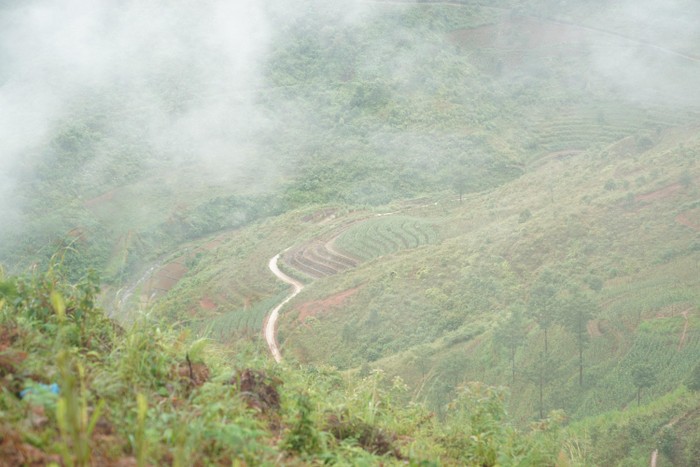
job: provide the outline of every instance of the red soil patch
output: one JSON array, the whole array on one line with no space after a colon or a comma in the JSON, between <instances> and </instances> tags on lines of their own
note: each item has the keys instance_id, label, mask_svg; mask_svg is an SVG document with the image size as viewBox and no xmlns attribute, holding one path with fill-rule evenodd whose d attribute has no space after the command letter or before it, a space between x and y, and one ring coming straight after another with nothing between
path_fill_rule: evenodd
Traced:
<instances>
[{"instance_id":1,"label":"red soil patch","mask_svg":"<svg viewBox=\"0 0 700 467\"><path fill-rule=\"evenodd\" d=\"M553 23L532 18L519 17L517 18L507 18L498 24L482 26L475 28L458 30L450 33L450 39L457 44L471 48L522 49L531 49L540 47L567 44L581 42L590 35L585 30L574 28L564 24Z\"/></svg>"},{"instance_id":2,"label":"red soil patch","mask_svg":"<svg viewBox=\"0 0 700 467\"><path fill-rule=\"evenodd\" d=\"M86 201L83 203L85 207L89 208L93 208L103 203L113 200L117 190L114 189L96 197Z\"/></svg>"},{"instance_id":3,"label":"red soil patch","mask_svg":"<svg viewBox=\"0 0 700 467\"><path fill-rule=\"evenodd\" d=\"M207 251L212 250L222 245L229 234L228 232L218 235L211 240L207 242L201 247L195 251L203 251L201 250Z\"/></svg>"},{"instance_id":4,"label":"red soil patch","mask_svg":"<svg viewBox=\"0 0 700 467\"><path fill-rule=\"evenodd\" d=\"M619 330L612 326L610 322L606 320L598 320L598 330L600 331L601 335L606 334L611 334L613 339L611 352L616 355L620 346L624 341L625 339L623 335Z\"/></svg>"},{"instance_id":5,"label":"red soil patch","mask_svg":"<svg viewBox=\"0 0 700 467\"><path fill-rule=\"evenodd\" d=\"M12 392L20 391L22 383L20 378L13 376L19 373L19 369L22 363L27 357L27 353L14 350L11 345L21 336L17 328L11 328L0 326L0 390L5 387Z\"/></svg>"},{"instance_id":6,"label":"red soil patch","mask_svg":"<svg viewBox=\"0 0 700 467\"><path fill-rule=\"evenodd\" d=\"M308 317L327 312L342 305L346 300L355 294L360 290L360 287L355 287L331 296L323 300L313 301L302 304L297 309L299 313L298 318L299 322L304 322Z\"/></svg>"},{"instance_id":7,"label":"red soil patch","mask_svg":"<svg viewBox=\"0 0 700 467\"><path fill-rule=\"evenodd\" d=\"M559 160L563 160L583 153L585 151L573 149L565 150L550 153L545 157Z\"/></svg>"},{"instance_id":8,"label":"red soil patch","mask_svg":"<svg viewBox=\"0 0 700 467\"><path fill-rule=\"evenodd\" d=\"M594 320L590 320L587 324L587 329L588 333L591 338L595 338L599 337L603 334L602 333L599 326L599 320L595 319Z\"/></svg>"},{"instance_id":9,"label":"red soil patch","mask_svg":"<svg viewBox=\"0 0 700 467\"><path fill-rule=\"evenodd\" d=\"M484 335L479 335L468 342L464 349L465 351L470 352L474 351L478 345L479 346L482 343L484 339Z\"/></svg>"},{"instance_id":10,"label":"red soil patch","mask_svg":"<svg viewBox=\"0 0 700 467\"><path fill-rule=\"evenodd\" d=\"M199 306L204 309L208 310L212 310L216 309L218 305L211 299L207 297L203 297L199 302Z\"/></svg>"},{"instance_id":11,"label":"red soil patch","mask_svg":"<svg viewBox=\"0 0 700 467\"><path fill-rule=\"evenodd\" d=\"M61 460L60 455L48 454L33 446L25 442L21 433L4 424L0 429L0 465L13 466L44 466L53 463L56 465L61 465Z\"/></svg>"},{"instance_id":12,"label":"red soil patch","mask_svg":"<svg viewBox=\"0 0 700 467\"><path fill-rule=\"evenodd\" d=\"M688 227L697 231L700 231L700 209L695 209L693 210L684 212L676 216L675 221L679 224Z\"/></svg>"},{"instance_id":13,"label":"red soil patch","mask_svg":"<svg viewBox=\"0 0 700 467\"><path fill-rule=\"evenodd\" d=\"M85 232L83 228L81 227L75 227L68 232L67 235L68 236L84 244L85 243L87 242L87 237Z\"/></svg>"},{"instance_id":14,"label":"red soil patch","mask_svg":"<svg viewBox=\"0 0 700 467\"><path fill-rule=\"evenodd\" d=\"M567 159L578 155L584 152L584 151L576 149L567 149L569 150L564 150L553 152L547 154L543 157L537 160L537 165L543 164L549 161L553 161L554 160L558 161L562 161Z\"/></svg>"},{"instance_id":15,"label":"red soil patch","mask_svg":"<svg viewBox=\"0 0 700 467\"><path fill-rule=\"evenodd\" d=\"M192 253L180 257L160 268L151 278L149 285L149 289L163 291L167 292L175 286L189 270L184 264L186 260L194 256ZM196 253L213 250L222 244L225 236L221 235L209 241L202 246L193 251ZM212 301L205 298L203 301L203 308L208 308L207 304Z\"/></svg>"},{"instance_id":16,"label":"red soil patch","mask_svg":"<svg viewBox=\"0 0 700 467\"><path fill-rule=\"evenodd\" d=\"M223 243L223 239L219 237L216 238L204 244L203 249L206 250L212 250L218 247Z\"/></svg>"},{"instance_id":17,"label":"red soil patch","mask_svg":"<svg viewBox=\"0 0 700 467\"><path fill-rule=\"evenodd\" d=\"M20 335L18 328L12 327L6 327L2 326L4 327L0 327L0 351L3 351L14 344L14 342L19 339Z\"/></svg>"},{"instance_id":18,"label":"red soil patch","mask_svg":"<svg viewBox=\"0 0 700 467\"><path fill-rule=\"evenodd\" d=\"M638 195L634 198L636 202L651 202L666 199L674 195L683 189L683 186L679 183L674 183L658 190L644 194Z\"/></svg>"},{"instance_id":19,"label":"red soil patch","mask_svg":"<svg viewBox=\"0 0 700 467\"><path fill-rule=\"evenodd\" d=\"M167 292L175 286L188 270L186 266L176 260L175 262L172 262L165 265L152 275L145 288L144 292L149 295L153 292Z\"/></svg>"},{"instance_id":20,"label":"red soil patch","mask_svg":"<svg viewBox=\"0 0 700 467\"><path fill-rule=\"evenodd\" d=\"M187 356L187 360L181 362L172 370L173 378L179 381L183 384L190 387L199 387L209 380L210 374L209 368L203 363L191 362Z\"/></svg>"},{"instance_id":21,"label":"red soil patch","mask_svg":"<svg viewBox=\"0 0 700 467\"><path fill-rule=\"evenodd\" d=\"M304 216L301 220L304 222L320 222L325 220L334 218L337 210L334 208L326 208Z\"/></svg>"}]
</instances>

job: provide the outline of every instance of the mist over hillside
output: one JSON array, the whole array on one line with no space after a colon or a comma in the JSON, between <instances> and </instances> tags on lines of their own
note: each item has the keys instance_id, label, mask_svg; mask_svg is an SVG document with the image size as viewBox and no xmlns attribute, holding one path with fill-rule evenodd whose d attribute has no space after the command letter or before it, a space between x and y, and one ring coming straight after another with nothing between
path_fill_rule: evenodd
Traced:
<instances>
[{"instance_id":1,"label":"mist over hillside","mask_svg":"<svg viewBox=\"0 0 700 467\"><path fill-rule=\"evenodd\" d=\"M254 105L253 90L261 84L260 70L269 42L269 23L257 2L168 2L95 2L73 1L49 2L32 1L6 6L2 13L3 28L1 38L3 65L1 96L3 110L2 135L4 211L17 213L35 208L32 197L43 182L62 177L63 203L86 199L154 173L193 171L211 177L218 183L231 180L227 175L254 157L245 148L251 133L264 124L262 115Z\"/></svg>"},{"instance_id":2,"label":"mist over hillside","mask_svg":"<svg viewBox=\"0 0 700 467\"><path fill-rule=\"evenodd\" d=\"M668 464L683 465L697 457L700 337L700 7L698 1L502 0L491 1L191 0L32 0L0 3L0 306L52 322L61 307L51 288L55 270L68 299L99 304L124 329L150 318L186 336L223 347L239 365L281 354L280 372L302 386L323 372L390 392L396 405L421 408L451 427L461 426L450 413L479 413L471 398L487 392L504 442L512 425L529 431L528 459L566 458L570 465L624 465L647 462L652 451ZM328 418L318 412L312 424L328 444L297 456L318 461L327 446L346 445L345 422L361 432L375 426L374 414ZM427 448L411 444L422 456L468 463L460 454L474 447L455 430ZM282 425L305 419L306 401L289 396ZM30 290L45 301L40 314L31 306ZM4 276L34 273L32 286ZM175 394L160 380L151 384L167 398ZM381 454L403 462L399 449ZM194 373L187 353L191 392ZM278 322L269 311L281 306Z\"/></svg>"},{"instance_id":3,"label":"mist over hillside","mask_svg":"<svg viewBox=\"0 0 700 467\"><path fill-rule=\"evenodd\" d=\"M698 75L697 26L689 19L698 11L693 2L617 2L600 7L559 2L501 2L485 5L458 2L440 10L379 2L214 2L76 2L29 2L4 6L2 36L2 157L4 232L21 221L21 213L34 212L34 199L45 181L58 176L71 182L59 188L62 205L91 198L154 174L174 190L197 174L212 186L239 182L240 174L255 172L257 190L279 190L279 177L306 176L319 157L352 167L360 156L382 171L400 170L398 178L411 177L414 186L398 186L353 173L345 191L326 194L325 199L380 203L397 196L419 194L449 181L457 157L474 161L462 170L472 174L504 158L507 164L529 157L521 141L531 137L527 123L544 109L540 99L562 102L568 99L622 99L637 107L673 105L683 109L700 104L693 87ZM496 128L513 136L497 143L490 141Z\"/></svg>"}]
</instances>

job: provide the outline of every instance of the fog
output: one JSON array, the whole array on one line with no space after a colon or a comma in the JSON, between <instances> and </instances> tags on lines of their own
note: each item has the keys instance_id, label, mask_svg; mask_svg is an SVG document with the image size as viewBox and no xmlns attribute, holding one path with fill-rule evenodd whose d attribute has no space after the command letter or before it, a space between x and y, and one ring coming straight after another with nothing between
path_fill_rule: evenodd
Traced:
<instances>
[{"instance_id":1,"label":"fog","mask_svg":"<svg viewBox=\"0 0 700 467\"><path fill-rule=\"evenodd\" d=\"M700 5L696 2L681 0L658 2L652 0L608 2L584 23L597 26L591 37L596 38L596 45L591 48L591 67L617 89L621 96L643 103L654 105L677 106L682 108L700 105L700 94L694 90L700 76L700 51L696 48L700 41Z\"/></svg>"},{"instance_id":2,"label":"fog","mask_svg":"<svg viewBox=\"0 0 700 467\"><path fill-rule=\"evenodd\" d=\"M499 77L479 76L479 67L469 62L470 50L462 61L450 62L453 45L445 35L424 24L415 30L370 31L360 44L347 43L354 30L368 26L376 16L410 7L372 2L343 2L183 0L118 1L114 0L30 0L0 5L0 233L18 223L27 200L20 185L31 179L36 168L56 155L46 147L49 137L76 122L100 134L88 161L78 167L72 179L98 182L116 158L141 151L148 156L138 170L166 173L170 170L189 175L196 172L216 184L233 183L242 172L251 173L261 185L275 176L274 162L258 158L266 134L287 127L313 129L321 117L345 126L345 110L320 108L325 99L339 108L346 103L330 93L312 104L303 104L304 94L287 98L272 94L274 113L262 109L259 90L270 85L265 66L286 44L285 33L311 14L328 19L326 26L312 32L328 51L348 54L347 73L327 73L342 86L353 79L395 106L397 102L419 115L424 103L410 102L414 92L421 97L441 92L463 107L483 113L467 125L498 117L498 109L473 100L469 90L479 79L484 89L512 81L528 86L523 73L536 80L543 68L541 60L521 69L507 70ZM700 106L700 93L695 92L700 66L696 44L700 43L700 7L691 0L664 1L627 1L614 2L558 3L542 17L555 18L585 37L585 75L620 98L645 105ZM363 129L373 150L437 163L431 151L440 151L440 133L429 138L416 129L375 128L363 120ZM495 2L482 9L495 18L517 2ZM368 148L333 134L333 145L354 144L358 153ZM66 185L65 192L77 196L99 196L99 186L89 193L74 192ZM468 144L459 136L443 144L453 147ZM443 90L442 76L450 76L452 89ZM597 12L584 17L574 16L581 9ZM523 37L514 36L516 50ZM535 8L523 14L539 13Z\"/></svg>"},{"instance_id":3,"label":"fog","mask_svg":"<svg viewBox=\"0 0 700 467\"><path fill-rule=\"evenodd\" d=\"M0 229L15 221L20 202L14 195L19 171L27 172L38 159L49 157L35 152L68 116L110 115L110 121L103 124L102 132L108 134L111 141L139 137L171 164L196 160L202 169L217 168L213 172L220 174L237 165L242 157L236 149L244 131L259 122L252 103L251 91L258 83L261 62L269 42L269 29L265 15L256 0L220 1L169 1L43 0L17 2L0 10L0 110L0 195L2 199ZM88 175L107 163L98 157L90 161L91 167L82 167Z\"/></svg>"}]
</instances>

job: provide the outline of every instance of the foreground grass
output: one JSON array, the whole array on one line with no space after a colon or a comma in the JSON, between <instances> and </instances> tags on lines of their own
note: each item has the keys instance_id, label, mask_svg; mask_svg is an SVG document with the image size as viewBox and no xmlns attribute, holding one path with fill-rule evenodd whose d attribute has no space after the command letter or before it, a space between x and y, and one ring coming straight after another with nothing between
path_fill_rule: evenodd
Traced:
<instances>
[{"instance_id":1,"label":"foreground grass","mask_svg":"<svg viewBox=\"0 0 700 467\"><path fill-rule=\"evenodd\" d=\"M90 276L76 284L69 284L54 268L45 274L22 278L1 278L0 288L0 457L11 465L59 464L68 465L246 465L275 464L302 465L328 463L343 465L412 464L553 465L562 433L555 418L523 433L512 427L504 410L504 391L481 384L464 385L451 403L450 417L440 419L420 404L403 405L400 401L407 388L400 379L388 380L380 370L360 379L323 367L274 366L261 349L248 343L222 348L204 340L196 340L144 315L127 331L107 319L93 304L98 289Z\"/></svg>"}]
</instances>

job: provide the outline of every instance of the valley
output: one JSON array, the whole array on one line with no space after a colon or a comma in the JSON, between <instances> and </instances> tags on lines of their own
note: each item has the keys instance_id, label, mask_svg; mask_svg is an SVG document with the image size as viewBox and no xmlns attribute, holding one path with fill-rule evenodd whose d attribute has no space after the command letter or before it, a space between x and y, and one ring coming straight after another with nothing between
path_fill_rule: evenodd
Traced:
<instances>
[{"instance_id":1,"label":"valley","mask_svg":"<svg viewBox=\"0 0 700 467\"><path fill-rule=\"evenodd\" d=\"M157 22L135 4L119 12L106 4L84 10L103 19L84 22L67 14L65 22L77 31L60 51L41 30L40 11L55 9L39 0L28 10L0 7L7 41L35 40L40 53L31 61L17 50L0 48L10 71L0 73L0 98L17 120L0 118L0 209L0 377L0 414L11 414L12 426L0 425L0 454L28 444L66 461L54 444L95 443L86 425L68 442L53 402L39 403L48 423L26 420L24 402L13 400L24 382L69 384L98 417L97 400L116 401L108 414L117 458L147 456L151 464L199 462L370 465L645 465L694 465L700 443L700 95L696 89L700 71L700 8L689 0L668 3L525 0L474 2L269 0L232 6L213 0L198 8L183 1ZM190 436L171 422L203 424ZM149 400L148 418L132 396L138 392ZM20 138L30 120L40 128L32 138ZM101 56L131 57L121 69ZM82 365L81 381L71 379L69 365ZM19 95L36 96L22 107Z\"/></svg>"}]
</instances>

